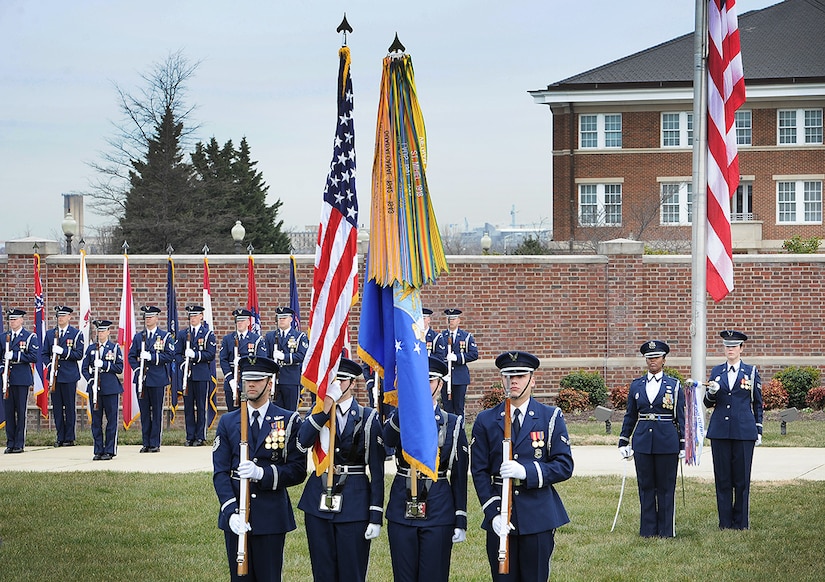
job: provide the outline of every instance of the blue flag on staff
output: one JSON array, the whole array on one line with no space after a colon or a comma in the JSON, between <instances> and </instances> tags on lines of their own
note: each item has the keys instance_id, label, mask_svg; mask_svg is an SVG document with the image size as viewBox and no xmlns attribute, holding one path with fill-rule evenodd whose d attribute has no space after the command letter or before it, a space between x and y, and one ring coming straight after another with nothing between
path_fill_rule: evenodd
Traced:
<instances>
[{"instance_id":1,"label":"blue flag on staff","mask_svg":"<svg viewBox=\"0 0 825 582\"><path fill-rule=\"evenodd\" d=\"M291 255L290 258L290 308L293 312L292 327L298 331L301 331L301 327L300 304L298 294L296 272L296 264L295 257Z\"/></svg>"},{"instance_id":2,"label":"blue flag on staff","mask_svg":"<svg viewBox=\"0 0 825 582\"><path fill-rule=\"evenodd\" d=\"M167 264L167 290L166 297L167 325L168 331L175 342L179 328L178 314L174 284L174 262L170 255ZM171 422L174 422L176 411L178 404L179 394L182 390L182 377L181 370L174 361L169 365L170 371L170 407L172 414Z\"/></svg>"}]
</instances>

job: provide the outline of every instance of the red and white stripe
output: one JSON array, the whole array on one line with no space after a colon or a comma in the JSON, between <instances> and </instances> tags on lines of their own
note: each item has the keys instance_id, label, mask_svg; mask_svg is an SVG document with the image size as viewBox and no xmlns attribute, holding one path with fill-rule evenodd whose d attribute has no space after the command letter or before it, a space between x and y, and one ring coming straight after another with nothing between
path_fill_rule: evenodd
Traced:
<instances>
[{"instance_id":1,"label":"red and white stripe","mask_svg":"<svg viewBox=\"0 0 825 582\"><path fill-rule=\"evenodd\" d=\"M707 244L707 290L715 301L721 301L734 288L730 216L730 201L739 185L739 170L735 126L735 111L745 103L745 85L740 48L740 42L735 5L735 0L708 0L708 117L707 205L708 217Z\"/></svg>"},{"instance_id":2,"label":"red and white stripe","mask_svg":"<svg viewBox=\"0 0 825 582\"><path fill-rule=\"evenodd\" d=\"M124 264L121 302L120 307L118 330L118 342L124 354L123 371L124 384L128 387L124 390L123 405L123 418L124 428L128 429L139 415L139 410L136 390L133 385L133 375L128 356L136 328L136 322L128 261L128 257L124 254Z\"/></svg>"}]
</instances>

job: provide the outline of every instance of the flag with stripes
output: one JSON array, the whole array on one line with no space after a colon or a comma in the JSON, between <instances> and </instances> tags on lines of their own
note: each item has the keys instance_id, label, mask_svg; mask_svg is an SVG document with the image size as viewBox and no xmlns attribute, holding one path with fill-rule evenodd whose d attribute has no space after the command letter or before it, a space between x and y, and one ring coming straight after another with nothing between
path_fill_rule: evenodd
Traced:
<instances>
[{"instance_id":1,"label":"flag with stripes","mask_svg":"<svg viewBox=\"0 0 825 582\"><path fill-rule=\"evenodd\" d=\"M41 258L39 254L34 254L34 263L35 311L35 333L38 339L38 342L42 347L45 336L45 303L43 295L40 268L41 262ZM48 418L49 396L48 376L45 373L45 365L40 354L40 350L37 351L37 359L34 365L36 371L33 375L34 383L33 389L36 403L41 412L42 418Z\"/></svg>"},{"instance_id":2,"label":"flag with stripes","mask_svg":"<svg viewBox=\"0 0 825 582\"><path fill-rule=\"evenodd\" d=\"M247 308L252 313L251 324L251 331L261 336L261 322L259 301L257 292L254 265L254 259L251 253L248 256L247 283L248 294L247 303Z\"/></svg>"},{"instance_id":3,"label":"flag with stripes","mask_svg":"<svg viewBox=\"0 0 825 582\"><path fill-rule=\"evenodd\" d=\"M80 249L80 281L79 294L80 302L79 327L84 339L85 345L87 347L94 343L91 338L91 306L90 293L86 263L86 254L85 249ZM92 403L88 396L87 389L87 382L82 373L76 387L76 392L86 401L87 415L90 422ZM82 360L76 364L81 368Z\"/></svg>"},{"instance_id":4,"label":"flag with stripes","mask_svg":"<svg viewBox=\"0 0 825 582\"><path fill-rule=\"evenodd\" d=\"M335 379L347 331L350 307L357 300L358 284L357 241L358 219L358 207L355 184L356 173L352 83L350 73L350 54L348 46L339 49L339 75L336 89L338 112L332 159L323 196L322 210L316 247L309 321L309 347L303 363L302 381L307 388L317 395L316 410L321 410L329 382ZM317 474L322 474L329 462L327 456L329 433L325 426L313 452Z\"/></svg>"},{"instance_id":5,"label":"flag with stripes","mask_svg":"<svg viewBox=\"0 0 825 582\"><path fill-rule=\"evenodd\" d=\"M136 322L130 274L128 260L128 256L124 253L124 261L122 285L122 293L120 307L118 329L118 343L124 355L129 353L132 341L136 332ZM122 404L124 428L128 430L133 422L139 417L139 410L135 380L128 357L123 357L123 375L125 387Z\"/></svg>"},{"instance_id":6,"label":"flag with stripes","mask_svg":"<svg viewBox=\"0 0 825 582\"><path fill-rule=\"evenodd\" d=\"M204 324L214 332L214 324L211 297L210 274L208 258L204 255L203 284L203 290ZM211 378L212 385L209 387L209 391L207 403L207 411L206 424L209 429L213 428L214 423L217 416L216 396L217 386L217 363L215 358L210 364Z\"/></svg>"},{"instance_id":7,"label":"flag with stripes","mask_svg":"<svg viewBox=\"0 0 825 582\"><path fill-rule=\"evenodd\" d=\"M708 213L707 248L707 289L714 301L720 301L734 289L730 215L731 199L737 190L740 179L736 138L735 113L745 102L745 83L740 48L740 38L737 21L735 0L708 0L708 113L707 136L708 146L707 175L707 209Z\"/></svg>"}]
</instances>

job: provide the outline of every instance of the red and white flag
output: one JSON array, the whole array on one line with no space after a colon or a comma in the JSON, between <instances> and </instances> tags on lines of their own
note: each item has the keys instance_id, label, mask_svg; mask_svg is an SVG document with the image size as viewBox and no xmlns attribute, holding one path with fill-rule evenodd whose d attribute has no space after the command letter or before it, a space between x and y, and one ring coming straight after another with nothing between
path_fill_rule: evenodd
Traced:
<instances>
[{"instance_id":1,"label":"red and white flag","mask_svg":"<svg viewBox=\"0 0 825 582\"><path fill-rule=\"evenodd\" d=\"M86 349L94 342L91 336L91 306L89 285L86 264L86 253L84 249L80 249L80 284L79 293L80 303L79 324L80 330L83 335ZM77 393L83 398L88 401L88 395L86 389L87 385L87 381L81 373L76 389ZM90 419L90 410L87 410ZM82 362L78 362L79 367Z\"/></svg>"},{"instance_id":2,"label":"red and white flag","mask_svg":"<svg viewBox=\"0 0 825 582\"><path fill-rule=\"evenodd\" d=\"M204 322L211 331L215 332L211 296L210 276L208 260L207 256L204 256L203 281L203 290L202 301L204 309ZM210 364L211 378L211 383L209 390L207 404L207 413L206 422L207 428L211 429L217 417L216 395L217 385L217 376L216 369L217 363L214 358Z\"/></svg>"},{"instance_id":3,"label":"red and white flag","mask_svg":"<svg viewBox=\"0 0 825 582\"><path fill-rule=\"evenodd\" d=\"M734 286L730 216L730 201L737 189L739 182L739 170L735 122L735 111L745 103L745 85L740 48L740 41L735 4L735 0L708 0L708 121L707 130L708 152L707 203L708 219L707 242L707 289L714 301L720 301L732 291Z\"/></svg>"},{"instance_id":4,"label":"red and white flag","mask_svg":"<svg viewBox=\"0 0 825 582\"><path fill-rule=\"evenodd\" d=\"M133 338L136 332L136 322L128 260L128 256L124 254L124 260L123 277L118 329L118 343L124 354L123 373L125 388L123 399L123 420L124 428L128 430L131 425L139 416L139 410L136 389L133 385L134 380L132 370L128 360L128 356Z\"/></svg>"},{"instance_id":5,"label":"red and white flag","mask_svg":"<svg viewBox=\"0 0 825 582\"><path fill-rule=\"evenodd\" d=\"M48 374L45 374L45 363L42 359L41 352L37 352L33 378L34 382L33 390L36 403L41 412L42 418L49 418L49 397ZM45 303L43 295L40 270L41 258L39 254L34 254L35 322L35 333L38 339L38 343L42 346L45 338Z\"/></svg>"}]
</instances>

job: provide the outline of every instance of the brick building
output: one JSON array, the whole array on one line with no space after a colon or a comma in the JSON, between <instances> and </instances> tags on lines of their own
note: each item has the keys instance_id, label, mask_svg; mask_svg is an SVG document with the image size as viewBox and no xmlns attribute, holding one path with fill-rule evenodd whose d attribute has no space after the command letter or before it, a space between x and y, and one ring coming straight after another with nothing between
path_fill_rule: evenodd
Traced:
<instances>
[{"instance_id":1,"label":"brick building","mask_svg":"<svg viewBox=\"0 0 825 582\"><path fill-rule=\"evenodd\" d=\"M691 236L694 40L692 33L530 92L535 102L549 106L552 115L553 213L554 240L574 243L627 237L688 250ZM819 4L803 0L787 0L773 6L739 15L739 23L747 100L735 117L742 182L732 202L732 238L735 252L780 249L783 241L793 236L825 238L821 190L825 181L825 147L823 143L823 109L825 102L825 12Z\"/></svg>"}]
</instances>

